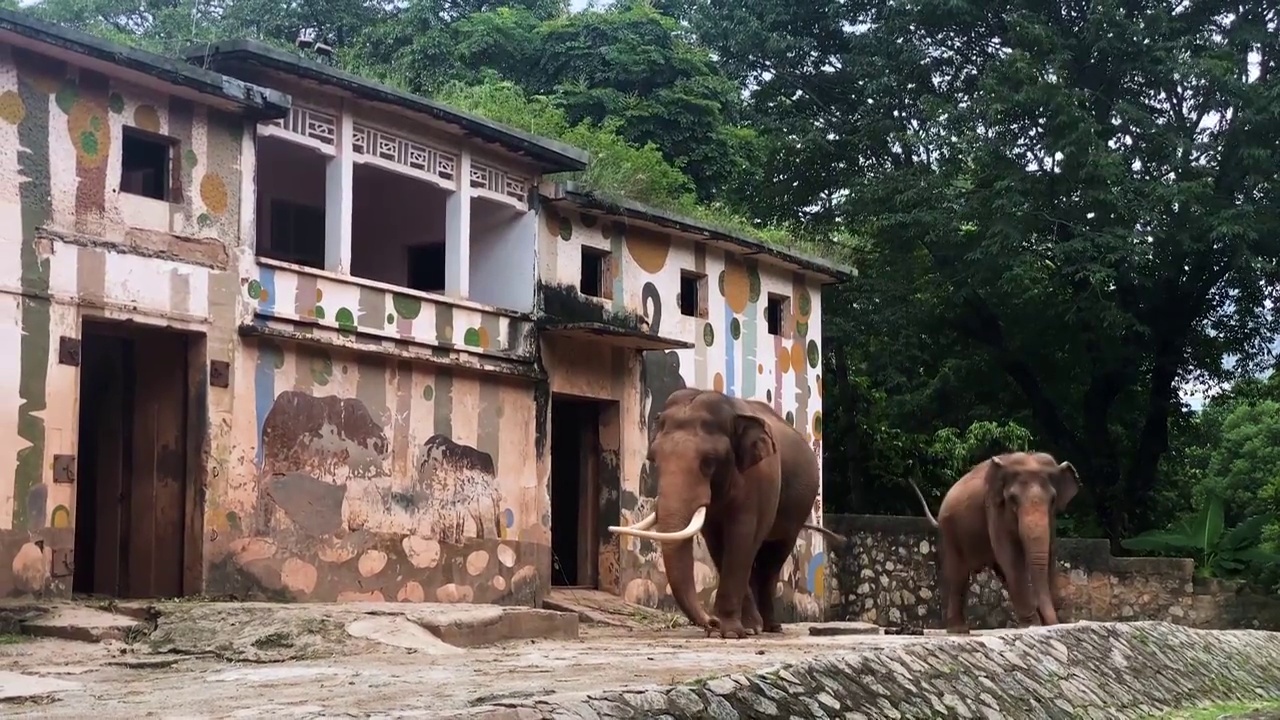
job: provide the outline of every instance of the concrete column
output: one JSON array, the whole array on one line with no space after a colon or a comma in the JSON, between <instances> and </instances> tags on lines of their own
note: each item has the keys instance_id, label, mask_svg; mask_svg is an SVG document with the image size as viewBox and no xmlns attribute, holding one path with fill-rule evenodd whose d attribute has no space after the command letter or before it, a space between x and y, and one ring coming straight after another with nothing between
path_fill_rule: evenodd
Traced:
<instances>
[{"instance_id":1,"label":"concrete column","mask_svg":"<svg viewBox=\"0 0 1280 720\"><path fill-rule=\"evenodd\" d=\"M350 274L352 246L352 190L354 171L352 144L353 136L353 118L349 103L344 102L337 119L336 136L336 156L327 162L326 172L325 255L325 270L340 274Z\"/></svg>"},{"instance_id":2,"label":"concrete column","mask_svg":"<svg viewBox=\"0 0 1280 720\"><path fill-rule=\"evenodd\" d=\"M449 196L446 205L445 252L446 274L446 294L452 297L464 299L469 297L470 264L471 190L470 176L471 162L471 155L465 150L460 153L457 167L458 189Z\"/></svg>"}]
</instances>

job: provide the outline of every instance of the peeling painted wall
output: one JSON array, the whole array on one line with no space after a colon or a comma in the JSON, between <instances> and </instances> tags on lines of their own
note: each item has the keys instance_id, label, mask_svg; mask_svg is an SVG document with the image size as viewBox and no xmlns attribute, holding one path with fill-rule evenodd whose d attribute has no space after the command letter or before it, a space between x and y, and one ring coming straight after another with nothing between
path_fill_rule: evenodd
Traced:
<instances>
[{"instance_id":1,"label":"peeling painted wall","mask_svg":"<svg viewBox=\"0 0 1280 720\"><path fill-rule=\"evenodd\" d=\"M229 478L207 497L206 527L212 540L207 546L210 592L286 600L390 600L532 604L543 592L549 566L549 511L546 489L535 473L533 441L534 405L530 383L436 368L376 355L265 340L246 343L235 378L236 394Z\"/></svg>"},{"instance_id":2,"label":"peeling painted wall","mask_svg":"<svg viewBox=\"0 0 1280 720\"><path fill-rule=\"evenodd\" d=\"M602 500L601 513L630 525L654 510L657 483L645 464L650 428L667 397L678 388L693 387L721 390L733 396L767 401L808 439L816 453L821 454L821 288L816 279L653 230L557 204L544 206L539 241L539 267L543 283L563 289L578 284L583 246L611 253L610 299L578 298L619 316L639 314L648 319L649 332L695 344L691 350L645 352L630 363L615 350L605 363L602 349L578 347L564 341L544 342L544 358L552 389L621 401L622 431L620 495L619 504L608 508L608 493ZM655 543L631 538L621 541L605 532L601 554L601 574L605 587L636 603L674 607L663 571L660 551ZM793 619L821 619L824 598L825 557L821 535L804 530L783 572L779 588L780 609ZM682 269L707 275L706 318L681 315L677 300ZM789 298L791 310L779 336L767 334L765 307L770 293ZM709 605L717 575L699 537L696 576L703 603ZM821 518L821 493L814 507L814 519Z\"/></svg>"},{"instance_id":3,"label":"peeling painted wall","mask_svg":"<svg viewBox=\"0 0 1280 720\"><path fill-rule=\"evenodd\" d=\"M212 356L230 358L236 282L231 255L239 234L243 124L241 119L27 51L0 45L0 311L0 340L9 350L8 369L0 377L0 596L44 592L69 593L75 507L74 484L53 482L53 456L77 453L78 367L58 363L59 337L79 338L84 317L126 318L209 333ZM173 137L176 141L172 203L119 193L122 129L127 124Z\"/></svg>"}]
</instances>

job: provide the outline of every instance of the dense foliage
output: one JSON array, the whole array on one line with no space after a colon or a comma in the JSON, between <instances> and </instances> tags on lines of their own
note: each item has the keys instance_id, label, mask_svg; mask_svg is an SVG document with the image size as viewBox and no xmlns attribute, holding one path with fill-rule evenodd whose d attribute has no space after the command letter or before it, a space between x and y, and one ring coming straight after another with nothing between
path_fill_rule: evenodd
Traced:
<instances>
[{"instance_id":1,"label":"dense foliage","mask_svg":"<svg viewBox=\"0 0 1280 720\"><path fill-rule=\"evenodd\" d=\"M1257 531L1259 543L1280 541L1280 379L1273 372L1280 318L1273 310L1280 281L1280 0L1152 0L947 2L624 0L574 13L563 0L334 0L274 3L263 0L40 0L30 12L164 52L217 37L250 36L288 47L302 28L319 29L350 69L588 149L597 161L580 179L604 193L619 194L808 248L858 267L859 279L831 292L825 306L826 507L834 512L919 512L903 477L914 477L935 499L970 464L1001 449L1042 448L1076 464L1084 485L1063 526L1069 532L1122 539L1171 526L1221 501L1228 525ZM1182 396L1189 382L1226 389L1197 411Z\"/></svg>"}]
</instances>

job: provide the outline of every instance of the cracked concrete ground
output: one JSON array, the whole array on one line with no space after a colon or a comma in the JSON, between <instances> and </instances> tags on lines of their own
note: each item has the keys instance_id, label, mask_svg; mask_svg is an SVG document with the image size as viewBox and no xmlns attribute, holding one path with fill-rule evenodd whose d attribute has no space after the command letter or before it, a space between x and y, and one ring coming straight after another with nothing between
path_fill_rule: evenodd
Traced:
<instances>
[{"instance_id":1,"label":"cracked concrete ground","mask_svg":"<svg viewBox=\"0 0 1280 720\"><path fill-rule=\"evenodd\" d=\"M787 626L785 635L731 641L707 638L697 629L633 629L584 624L578 640L526 640L472 648L453 648L445 653L368 641L344 649L343 656L279 662L232 662L207 656L155 653L143 643L128 645L122 642L85 643L55 639L31 639L0 646L0 670L21 676L0 676L0 686L46 683L54 688L0 704L5 717L75 718L381 717L451 718L496 701L679 682L754 670L829 653L857 652L904 643L973 641L936 635L918 636L853 635L812 638L803 625Z\"/></svg>"}]
</instances>

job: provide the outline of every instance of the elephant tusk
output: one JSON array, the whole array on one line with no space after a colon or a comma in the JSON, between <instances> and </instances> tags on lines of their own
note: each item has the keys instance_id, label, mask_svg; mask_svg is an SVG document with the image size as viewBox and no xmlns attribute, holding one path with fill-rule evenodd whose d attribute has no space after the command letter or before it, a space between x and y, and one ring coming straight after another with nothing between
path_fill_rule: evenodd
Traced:
<instances>
[{"instance_id":1,"label":"elephant tusk","mask_svg":"<svg viewBox=\"0 0 1280 720\"><path fill-rule=\"evenodd\" d=\"M612 532L622 532L626 535L626 531L633 530L642 531L647 530L657 523L656 512L650 514L643 519L629 526L610 526L609 529Z\"/></svg>"},{"instance_id":2,"label":"elephant tusk","mask_svg":"<svg viewBox=\"0 0 1280 720\"><path fill-rule=\"evenodd\" d=\"M647 530L656 524L656 511L638 522L630 526L631 529L640 530Z\"/></svg>"},{"instance_id":3,"label":"elephant tusk","mask_svg":"<svg viewBox=\"0 0 1280 720\"><path fill-rule=\"evenodd\" d=\"M640 526L649 527L656 521L656 513L634 525L625 527L613 526L608 527L610 532L652 540L674 542L691 538L701 530L705 520L706 512L706 506L701 506L694 513L687 527L680 531L668 533L664 532L650 531Z\"/></svg>"}]
</instances>

